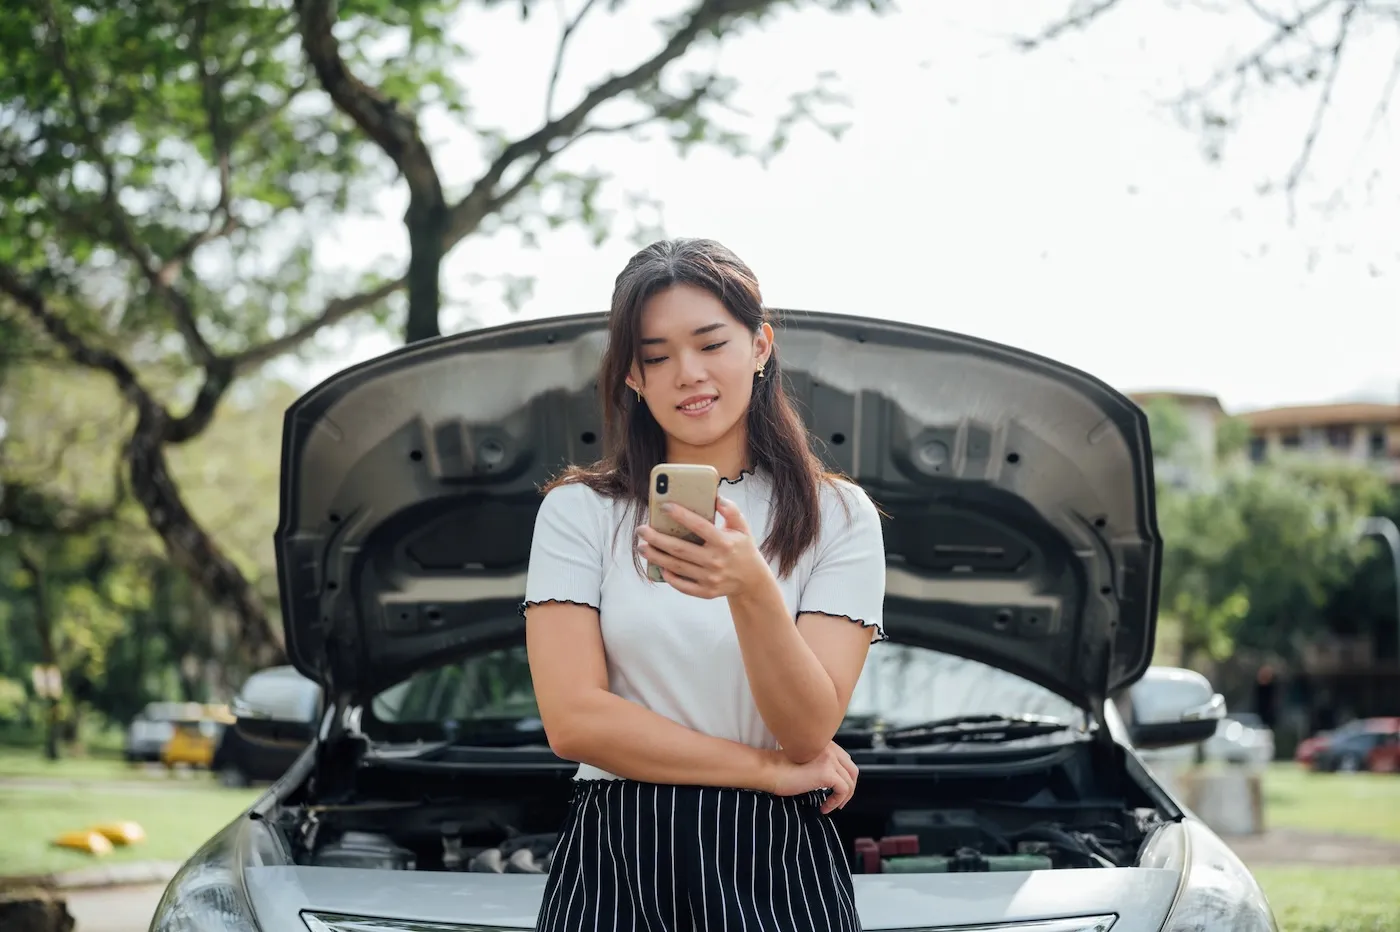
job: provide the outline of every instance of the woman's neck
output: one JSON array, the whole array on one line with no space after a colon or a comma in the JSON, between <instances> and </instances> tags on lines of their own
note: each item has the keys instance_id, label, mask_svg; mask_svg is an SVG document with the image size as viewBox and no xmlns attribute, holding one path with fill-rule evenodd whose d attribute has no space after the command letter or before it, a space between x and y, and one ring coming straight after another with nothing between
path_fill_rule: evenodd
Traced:
<instances>
[{"instance_id":1,"label":"woman's neck","mask_svg":"<svg viewBox=\"0 0 1400 932\"><path fill-rule=\"evenodd\" d=\"M722 478L736 482L743 472L751 467L748 458L748 448L746 432L738 428L713 443L702 446L692 446L667 437L667 462L707 465L713 466Z\"/></svg>"}]
</instances>

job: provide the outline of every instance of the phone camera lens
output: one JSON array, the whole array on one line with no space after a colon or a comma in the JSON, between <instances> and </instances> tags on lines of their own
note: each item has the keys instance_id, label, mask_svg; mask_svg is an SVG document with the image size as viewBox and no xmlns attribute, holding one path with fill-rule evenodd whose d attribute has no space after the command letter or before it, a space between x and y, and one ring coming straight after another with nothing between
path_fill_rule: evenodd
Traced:
<instances>
[{"instance_id":1,"label":"phone camera lens","mask_svg":"<svg viewBox=\"0 0 1400 932\"><path fill-rule=\"evenodd\" d=\"M656 485L656 490L658 493L665 494L668 488L668 476L664 473L657 476Z\"/></svg>"}]
</instances>

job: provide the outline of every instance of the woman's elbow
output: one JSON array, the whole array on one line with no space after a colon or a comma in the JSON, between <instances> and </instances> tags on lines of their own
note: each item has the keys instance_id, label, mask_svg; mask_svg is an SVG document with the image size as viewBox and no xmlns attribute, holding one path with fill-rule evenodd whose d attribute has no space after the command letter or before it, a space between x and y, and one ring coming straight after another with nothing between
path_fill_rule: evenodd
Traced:
<instances>
[{"instance_id":1,"label":"woman's elbow","mask_svg":"<svg viewBox=\"0 0 1400 932\"><path fill-rule=\"evenodd\" d=\"M798 739L790 743L784 743L781 747L782 754L790 762L799 765L805 765L820 756L830 743L830 738L824 740L808 739Z\"/></svg>"},{"instance_id":2,"label":"woman's elbow","mask_svg":"<svg viewBox=\"0 0 1400 932\"><path fill-rule=\"evenodd\" d=\"M840 721L830 722L819 722L809 721L801 728L779 736L779 740L782 752L786 759L796 764L805 764L819 757L831 743L840 726Z\"/></svg>"},{"instance_id":3,"label":"woman's elbow","mask_svg":"<svg viewBox=\"0 0 1400 932\"><path fill-rule=\"evenodd\" d=\"M578 762L579 747L582 743L579 727L575 720L565 716L556 716L544 720L544 732L551 752L561 759Z\"/></svg>"},{"instance_id":4,"label":"woman's elbow","mask_svg":"<svg viewBox=\"0 0 1400 932\"><path fill-rule=\"evenodd\" d=\"M581 763L587 755L594 729L590 725L592 718L589 713L588 704L582 697L575 701L565 704L563 708L542 712L541 717L546 738L551 752L562 759Z\"/></svg>"}]
</instances>

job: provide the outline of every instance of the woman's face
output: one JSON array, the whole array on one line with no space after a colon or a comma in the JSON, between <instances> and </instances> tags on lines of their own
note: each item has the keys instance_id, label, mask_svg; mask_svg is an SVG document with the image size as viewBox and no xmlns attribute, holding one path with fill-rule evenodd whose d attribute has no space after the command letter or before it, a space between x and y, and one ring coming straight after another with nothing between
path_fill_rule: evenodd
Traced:
<instances>
[{"instance_id":1,"label":"woman's face","mask_svg":"<svg viewBox=\"0 0 1400 932\"><path fill-rule=\"evenodd\" d=\"M640 364L633 367L628 380L629 388L639 389L654 418L672 440L695 447L711 445L744 423L752 393L756 369L766 363L772 349L772 328L765 323L757 334L751 333L713 294L701 288L680 283L654 295L642 309Z\"/></svg>"}]
</instances>

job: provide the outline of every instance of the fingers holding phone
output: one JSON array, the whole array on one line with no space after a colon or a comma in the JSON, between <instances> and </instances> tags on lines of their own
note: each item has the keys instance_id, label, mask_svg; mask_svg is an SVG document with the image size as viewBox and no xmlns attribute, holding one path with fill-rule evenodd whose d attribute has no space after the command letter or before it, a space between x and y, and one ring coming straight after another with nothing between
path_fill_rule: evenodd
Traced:
<instances>
[{"instance_id":1,"label":"fingers holding phone","mask_svg":"<svg viewBox=\"0 0 1400 932\"><path fill-rule=\"evenodd\" d=\"M741 590L759 568L768 569L752 538L742 514L733 503L718 497L718 472L711 467L662 463L652 471L649 525L638 529L638 548L648 564L648 577L655 581L664 581L685 594L707 599L730 595ZM716 513L725 519L723 528L715 524Z\"/></svg>"}]
</instances>

